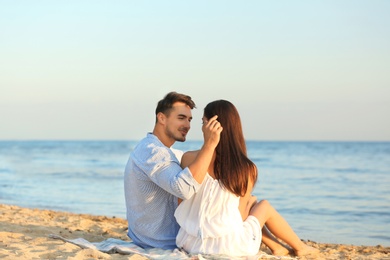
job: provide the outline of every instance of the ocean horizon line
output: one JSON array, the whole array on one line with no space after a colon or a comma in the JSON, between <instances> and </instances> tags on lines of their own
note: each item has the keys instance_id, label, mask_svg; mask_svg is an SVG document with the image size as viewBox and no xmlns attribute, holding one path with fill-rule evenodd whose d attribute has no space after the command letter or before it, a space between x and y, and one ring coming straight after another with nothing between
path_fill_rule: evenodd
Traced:
<instances>
[{"instance_id":1,"label":"ocean horizon line","mask_svg":"<svg viewBox=\"0 0 390 260\"><path fill-rule=\"evenodd\" d=\"M340 140L334 139L336 140L329 139L305 140L299 139L295 140L291 139L246 139L246 142L262 142L267 143L272 142L307 143L390 143L390 140L363 140L365 139L359 140ZM139 142L142 138L138 139L0 139L0 142ZM191 140L187 140L184 142L202 142L202 139L192 139ZM178 141L175 143L183 143Z\"/></svg>"}]
</instances>

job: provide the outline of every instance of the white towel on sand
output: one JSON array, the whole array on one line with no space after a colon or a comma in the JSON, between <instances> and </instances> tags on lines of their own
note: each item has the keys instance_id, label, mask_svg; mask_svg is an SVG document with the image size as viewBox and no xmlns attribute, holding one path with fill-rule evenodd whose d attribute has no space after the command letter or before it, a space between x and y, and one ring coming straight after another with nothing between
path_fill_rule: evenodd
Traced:
<instances>
[{"instance_id":1,"label":"white towel on sand","mask_svg":"<svg viewBox=\"0 0 390 260\"><path fill-rule=\"evenodd\" d=\"M192 260L196 259L200 260L205 259L209 260L214 259L222 260L223 259L232 259L231 257L220 255L190 255L185 252L178 249L170 250L166 250L158 248L144 249L136 245L131 241L125 241L118 239L110 238L100 242L90 242L82 238L71 239L67 239L57 235L52 234L48 237L55 239L59 239L65 242L71 243L76 245L82 248L94 249L105 253L112 254L116 253L123 254L138 254L146 257L150 259L158 259L187 260L191 259ZM278 257L267 254L261 251L255 256L236 258L233 259L240 260L270 259L296 259L298 258L284 257Z\"/></svg>"}]
</instances>

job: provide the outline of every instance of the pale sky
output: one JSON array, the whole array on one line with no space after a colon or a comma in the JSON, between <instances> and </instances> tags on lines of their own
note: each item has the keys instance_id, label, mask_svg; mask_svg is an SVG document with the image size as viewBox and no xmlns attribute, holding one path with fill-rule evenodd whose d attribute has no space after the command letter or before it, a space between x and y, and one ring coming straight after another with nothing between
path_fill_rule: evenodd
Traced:
<instances>
[{"instance_id":1,"label":"pale sky","mask_svg":"<svg viewBox=\"0 0 390 260\"><path fill-rule=\"evenodd\" d=\"M201 111L208 102L218 99L227 99L236 105L242 118L245 137L251 140L390 141L390 1L358 1L354 0L338 1L185 1L181 0L169 1L36 1L0 0L0 140L139 140L153 129L155 104L169 91L177 91L190 95L197 104L188 140L201 140Z\"/></svg>"}]
</instances>

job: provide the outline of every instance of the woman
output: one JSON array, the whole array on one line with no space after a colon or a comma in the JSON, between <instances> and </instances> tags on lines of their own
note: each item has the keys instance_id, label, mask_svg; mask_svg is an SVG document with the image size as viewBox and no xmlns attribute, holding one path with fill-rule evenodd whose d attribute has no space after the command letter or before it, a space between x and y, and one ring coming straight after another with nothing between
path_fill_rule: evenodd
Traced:
<instances>
[{"instance_id":1,"label":"woman","mask_svg":"<svg viewBox=\"0 0 390 260\"><path fill-rule=\"evenodd\" d=\"M284 219L265 199L257 203L255 196L251 196L252 189L257 180L257 167L247 156L246 146L239 115L234 105L227 100L218 100L208 104L204 109L203 124L215 115L218 115L218 120L223 128L219 142L205 178L199 191L189 199L182 202L174 213L180 228L176 240L177 246L193 254L219 254L233 256L248 256L257 254L263 237L263 242L270 247L274 254L281 255L287 255L289 250L273 237L269 232L292 247L296 255L300 256L315 253L315 249L303 243ZM187 167L196 157L199 151L192 151L184 154L182 160L182 167Z\"/></svg>"}]
</instances>

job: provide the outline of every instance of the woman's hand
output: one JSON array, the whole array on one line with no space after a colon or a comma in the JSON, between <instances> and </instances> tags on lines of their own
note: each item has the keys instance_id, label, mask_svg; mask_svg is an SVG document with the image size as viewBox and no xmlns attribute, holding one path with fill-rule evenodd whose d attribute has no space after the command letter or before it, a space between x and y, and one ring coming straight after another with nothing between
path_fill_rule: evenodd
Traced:
<instances>
[{"instance_id":1,"label":"woman's hand","mask_svg":"<svg viewBox=\"0 0 390 260\"><path fill-rule=\"evenodd\" d=\"M221 122L217 121L218 116L216 115L204 122L202 128L203 133L204 137L204 141L205 145L209 145L214 148L218 145L220 138L220 133L222 132L223 128L220 123Z\"/></svg>"}]
</instances>

